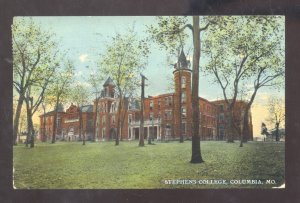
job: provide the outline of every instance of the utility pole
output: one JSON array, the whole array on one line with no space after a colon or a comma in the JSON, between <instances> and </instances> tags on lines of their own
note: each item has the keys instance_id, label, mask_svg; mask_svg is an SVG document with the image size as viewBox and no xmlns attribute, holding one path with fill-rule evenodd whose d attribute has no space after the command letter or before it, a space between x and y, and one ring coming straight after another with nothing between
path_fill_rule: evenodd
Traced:
<instances>
[{"instance_id":1,"label":"utility pole","mask_svg":"<svg viewBox=\"0 0 300 203\"><path fill-rule=\"evenodd\" d=\"M144 119L143 115L144 111L144 93L145 79L147 79L143 74L139 74L141 75L141 114L140 125L139 142L139 146L144 146Z\"/></svg>"}]
</instances>

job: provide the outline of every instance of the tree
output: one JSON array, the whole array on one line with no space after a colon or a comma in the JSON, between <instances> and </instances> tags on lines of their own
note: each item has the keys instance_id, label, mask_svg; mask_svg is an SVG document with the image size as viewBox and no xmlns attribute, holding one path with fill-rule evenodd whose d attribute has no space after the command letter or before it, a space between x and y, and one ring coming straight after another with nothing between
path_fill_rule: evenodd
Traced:
<instances>
[{"instance_id":1,"label":"tree","mask_svg":"<svg viewBox=\"0 0 300 203\"><path fill-rule=\"evenodd\" d=\"M284 101L282 98L278 98L278 97L273 96L269 98L269 100L267 106L269 113L268 121L272 124L274 125L275 123L275 135L276 141L279 141L279 128L281 123L284 122L285 118L285 108Z\"/></svg>"},{"instance_id":2,"label":"tree","mask_svg":"<svg viewBox=\"0 0 300 203\"><path fill-rule=\"evenodd\" d=\"M40 105L44 99L45 90L46 90L53 75L55 70L56 70L56 66L54 68L47 71L46 70L42 73L40 73L40 75L44 75L44 80L29 86L25 94L25 98L27 117L27 133L26 146L28 146L28 142L30 142L30 148L34 148L34 138L36 134L36 130L34 128L32 117L38 109Z\"/></svg>"},{"instance_id":3,"label":"tree","mask_svg":"<svg viewBox=\"0 0 300 203\"><path fill-rule=\"evenodd\" d=\"M144 91L145 83L145 79L148 79L143 75L141 73L141 113L140 117L141 117L140 121L139 138L139 145L140 147L144 146L144 115L143 117L144 113Z\"/></svg>"},{"instance_id":4,"label":"tree","mask_svg":"<svg viewBox=\"0 0 300 203\"><path fill-rule=\"evenodd\" d=\"M119 100L118 103L117 122L116 145L119 145L119 141L121 132L122 121L123 123L125 119L121 119L121 113L122 107L125 111L125 106L122 105L126 102L124 100L130 93L134 92L139 85L139 74L146 64L149 52L148 44L143 40L139 40L138 37L133 29L129 29L127 33L123 34L117 34L113 37L111 42L107 45L105 54L102 57L100 61L100 69L102 74L106 75L110 75L116 84L117 92Z\"/></svg>"},{"instance_id":5,"label":"tree","mask_svg":"<svg viewBox=\"0 0 300 203\"><path fill-rule=\"evenodd\" d=\"M192 154L191 163L199 163L203 162L201 154L200 146L199 127L199 97L198 93L199 85L199 73L200 51L200 33L208 28L210 25L215 23L216 17L202 17L202 21L205 25L200 28L200 21L199 16L192 16L192 24L188 23L187 17L181 17L175 16L173 17L157 17L158 22L157 25L152 25L148 27L148 31L149 31L153 39L165 49L172 53L176 53L176 49L183 43L187 40L188 35L185 33L185 29L188 28L192 31L193 47L193 53L192 76L192 106L193 110L192 119Z\"/></svg>"},{"instance_id":6,"label":"tree","mask_svg":"<svg viewBox=\"0 0 300 203\"><path fill-rule=\"evenodd\" d=\"M63 67L58 71L56 71L54 76L48 89L47 94L52 100L48 101L53 104L54 104L54 113L53 124L52 139L51 143L55 143L57 128L57 122L58 108L60 103L67 98L68 94L70 91L70 85L71 85L73 81L74 71L74 66L71 61L67 61L62 65Z\"/></svg>"},{"instance_id":7,"label":"tree","mask_svg":"<svg viewBox=\"0 0 300 203\"><path fill-rule=\"evenodd\" d=\"M92 141L95 141L96 137L98 137L98 129L97 125L98 121L98 105L100 97L101 83L103 80L103 76L99 74L97 70L96 69L92 69L90 73L87 80L91 85L93 88L95 95L95 104L96 102L95 108L94 125L94 131L92 139Z\"/></svg>"},{"instance_id":8,"label":"tree","mask_svg":"<svg viewBox=\"0 0 300 203\"><path fill-rule=\"evenodd\" d=\"M280 80L284 74L284 33L283 18L276 16L222 16L217 25L210 28L210 32L205 36L204 43L204 54L209 58L208 63L203 66L207 72L215 76L215 82L220 85L225 100L228 106L228 114L229 128L240 128L235 123L233 119L233 110L236 103L237 96L241 93L241 90L246 89L250 96L244 110L243 123L244 128L241 134L241 147L244 139L243 135L248 133L248 123L249 111L254 100L258 90L262 87L271 86L275 87L281 84ZM232 131L228 139L229 142L233 141Z\"/></svg>"},{"instance_id":9,"label":"tree","mask_svg":"<svg viewBox=\"0 0 300 203\"><path fill-rule=\"evenodd\" d=\"M26 92L31 92L34 90L29 90L31 86L40 83L46 78L45 74L40 73L50 72L46 70L52 69L57 67L58 60L57 53L57 44L52 33L42 30L39 25L33 22L32 18L23 18L15 17L12 27L13 60L13 81L14 89L18 95L18 101L16 109L15 118L14 116L13 139L14 145L18 144L17 143L17 135L20 115L22 107L24 101L26 96Z\"/></svg>"},{"instance_id":10,"label":"tree","mask_svg":"<svg viewBox=\"0 0 300 203\"><path fill-rule=\"evenodd\" d=\"M79 138L82 139L83 143L83 145L85 145L85 141L86 137L85 138L86 132L86 130L84 126L83 127L82 111L82 107L88 103L89 95L90 95L88 91L83 84L79 83L78 83L73 87L71 88L70 99L71 101L75 102L76 105L78 109L79 119Z\"/></svg>"}]
</instances>

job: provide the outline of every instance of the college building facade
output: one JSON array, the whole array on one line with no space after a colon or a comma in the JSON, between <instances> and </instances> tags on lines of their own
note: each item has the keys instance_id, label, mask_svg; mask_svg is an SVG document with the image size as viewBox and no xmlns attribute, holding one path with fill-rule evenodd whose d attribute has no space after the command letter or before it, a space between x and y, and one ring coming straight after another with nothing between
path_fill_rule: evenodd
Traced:
<instances>
[{"instance_id":1,"label":"college building facade","mask_svg":"<svg viewBox=\"0 0 300 203\"><path fill-rule=\"evenodd\" d=\"M100 95L85 111L84 127L83 131L87 133L86 139L91 139L94 132L95 140L114 140L116 137L118 119L120 119L120 126L119 131L121 140L138 140L140 132L140 124L141 116L144 118L144 138L147 139L149 135L152 139L159 140L175 140L180 138L180 132L186 140L192 138L192 107L191 84L191 71L189 68L189 61L187 61L183 51L178 58L178 62L174 65L175 71L173 71L175 88L173 93L163 94L155 96L149 96L143 100L144 108L144 113L141 115L140 102L136 100L128 98L124 98L121 105L120 118L118 118L118 113L119 99L115 93L115 85L113 81L110 77L105 81ZM239 139L239 128L229 127L227 120L228 115L226 102L224 100L210 101L203 98L199 97L199 102L200 112L199 135L202 140L226 140L228 133L233 133L235 139ZM57 134L59 139L65 139L65 136L72 140L76 140L76 135L79 139L78 130L79 123L78 116L78 108L72 104L66 112L60 111L57 120L58 125ZM234 122L239 126L242 113L247 103L244 101L236 101L234 112ZM47 117L46 121L47 123L46 131L51 133L51 128L53 116L53 112L49 112L40 116L41 122L40 129L40 133L42 132L44 117ZM248 125L248 132L244 137L248 140L253 140L252 121L251 112L249 112Z\"/></svg>"}]
</instances>

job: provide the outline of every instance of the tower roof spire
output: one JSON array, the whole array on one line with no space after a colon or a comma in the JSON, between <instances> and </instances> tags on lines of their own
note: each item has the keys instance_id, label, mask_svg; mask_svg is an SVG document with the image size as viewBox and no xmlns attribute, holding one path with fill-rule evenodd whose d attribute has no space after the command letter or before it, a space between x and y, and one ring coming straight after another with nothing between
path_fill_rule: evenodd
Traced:
<instances>
[{"instance_id":1,"label":"tower roof spire","mask_svg":"<svg viewBox=\"0 0 300 203\"><path fill-rule=\"evenodd\" d=\"M103 83L103 87L110 86L111 86L115 87L115 83L113 81L109 76L108 78L104 84Z\"/></svg>"},{"instance_id":2,"label":"tower roof spire","mask_svg":"<svg viewBox=\"0 0 300 203\"><path fill-rule=\"evenodd\" d=\"M180 55L179 55L177 64L175 64L175 69L188 69L188 67L189 61L187 60L183 50L183 49L182 47L181 51Z\"/></svg>"}]
</instances>

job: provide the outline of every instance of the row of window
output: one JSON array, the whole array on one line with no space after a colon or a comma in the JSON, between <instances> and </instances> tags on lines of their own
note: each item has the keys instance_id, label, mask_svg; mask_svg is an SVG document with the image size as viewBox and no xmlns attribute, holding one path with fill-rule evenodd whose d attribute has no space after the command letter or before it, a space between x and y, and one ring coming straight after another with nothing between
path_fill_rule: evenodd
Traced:
<instances>
[{"instance_id":1,"label":"row of window","mask_svg":"<svg viewBox=\"0 0 300 203\"><path fill-rule=\"evenodd\" d=\"M167 96L169 97L165 97L164 101L165 99L165 106L171 106L172 104L172 99L173 101L172 96ZM154 105L154 101L152 100L150 100L150 104L149 105L150 109L153 109ZM159 109L161 105L161 100L159 99L157 103L158 107Z\"/></svg>"}]
</instances>

